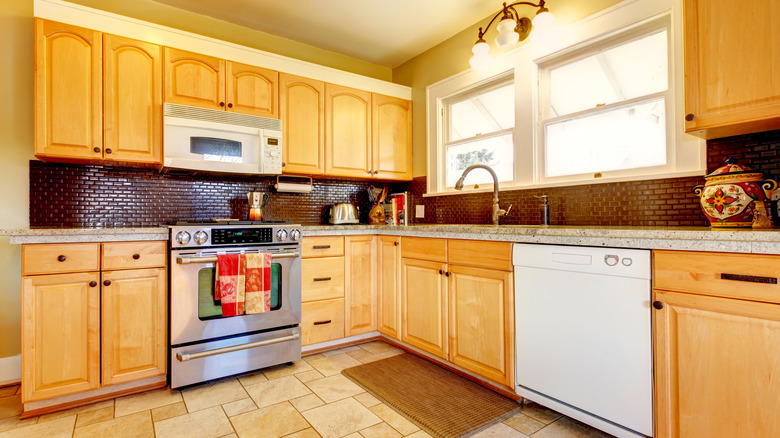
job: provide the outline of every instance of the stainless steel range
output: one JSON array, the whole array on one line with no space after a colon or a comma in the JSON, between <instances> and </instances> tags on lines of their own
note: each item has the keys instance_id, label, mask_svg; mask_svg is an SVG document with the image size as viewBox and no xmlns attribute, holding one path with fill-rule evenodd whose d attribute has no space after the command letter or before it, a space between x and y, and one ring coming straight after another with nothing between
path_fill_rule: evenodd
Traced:
<instances>
[{"instance_id":1,"label":"stainless steel range","mask_svg":"<svg viewBox=\"0 0 780 438\"><path fill-rule=\"evenodd\" d=\"M171 388L179 387L300 359L301 355L300 325L301 319L301 239L300 224L239 221L207 223L182 223L170 226L170 370ZM268 252L272 254L271 273L271 297L270 310L263 313L223 317L220 302L214 298L215 268L218 254L242 254Z\"/></svg>"}]
</instances>

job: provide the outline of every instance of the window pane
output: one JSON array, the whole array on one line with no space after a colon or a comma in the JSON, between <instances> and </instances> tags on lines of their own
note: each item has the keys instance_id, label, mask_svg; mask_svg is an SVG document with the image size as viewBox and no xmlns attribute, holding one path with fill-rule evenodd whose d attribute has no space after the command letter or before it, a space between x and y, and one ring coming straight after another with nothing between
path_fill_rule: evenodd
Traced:
<instances>
[{"instance_id":1,"label":"window pane","mask_svg":"<svg viewBox=\"0 0 780 438\"><path fill-rule=\"evenodd\" d=\"M630 106L549 124L545 129L546 142L545 168L547 177L551 177L653 166L666 164L665 101L661 98Z\"/></svg>"},{"instance_id":2,"label":"window pane","mask_svg":"<svg viewBox=\"0 0 780 438\"><path fill-rule=\"evenodd\" d=\"M447 147L446 152L446 187L453 187L464 171L470 165L479 163L489 165L496 173L499 181L509 181L513 180L514 154L511 132L499 136L478 140ZM468 175L465 181L466 185L486 183L492 183L492 178L486 170L476 169Z\"/></svg>"},{"instance_id":3,"label":"window pane","mask_svg":"<svg viewBox=\"0 0 780 438\"><path fill-rule=\"evenodd\" d=\"M506 85L455 103L451 104L449 108L450 117L448 142L474 137L480 134L486 134L514 127L514 85L510 83Z\"/></svg>"},{"instance_id":4,"label":"window pane","mask_svg":"<svg viewBox=\"0 0 780 438\"><path fill-rule=\"evenodd\" d=\"M618 102L666 90L668 86L667 47L667 31L663 31L640 38L550 70L550 117L561 116L601 105Z\"/></svg>"}]
</instances>

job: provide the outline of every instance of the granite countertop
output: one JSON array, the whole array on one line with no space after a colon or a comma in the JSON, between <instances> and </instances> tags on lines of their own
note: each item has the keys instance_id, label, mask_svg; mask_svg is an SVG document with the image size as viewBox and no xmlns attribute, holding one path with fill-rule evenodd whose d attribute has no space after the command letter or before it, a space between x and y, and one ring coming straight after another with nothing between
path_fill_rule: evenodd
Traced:
<instances>
[{"instance_id":1,"label":"granite countertop","mask_svg":"<svg viewBox=\"0 0 780 438\"><path fill-rule=\"evenodd\" d=\"M619 247L626 248L657 249L772 254L780 254L780 229L754 230L750 229L730 230L720 230L707 227L620 227L566 226L468 225L447 224L421 225L406 226L332 225L302 226L303 236L384 234L393 235L552 244ZM168 227L152 228L94 228L72 229L22 229L0 230L0 236L9 236L10 244L92 242L152 240L168 240Z\"/></svg>"}]
</instances>

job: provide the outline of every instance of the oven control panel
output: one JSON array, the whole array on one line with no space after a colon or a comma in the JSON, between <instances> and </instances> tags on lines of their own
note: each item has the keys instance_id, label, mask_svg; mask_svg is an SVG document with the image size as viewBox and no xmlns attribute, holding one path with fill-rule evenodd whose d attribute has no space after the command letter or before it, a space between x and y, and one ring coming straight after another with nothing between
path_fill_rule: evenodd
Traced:
<instances>
[{"instance_id":1,"label":"oven control panel","mask_svg":"<svg viewBox=\"0 0 780 438\"><path fill-rule=\"evenodd\" d=\"M217 246L232 246L274 244L300 244L301 236L300 225L252 226L232 226L212 227L192 225L171 227L170 241L172 249Z\"/></svg>"}]
</instances>

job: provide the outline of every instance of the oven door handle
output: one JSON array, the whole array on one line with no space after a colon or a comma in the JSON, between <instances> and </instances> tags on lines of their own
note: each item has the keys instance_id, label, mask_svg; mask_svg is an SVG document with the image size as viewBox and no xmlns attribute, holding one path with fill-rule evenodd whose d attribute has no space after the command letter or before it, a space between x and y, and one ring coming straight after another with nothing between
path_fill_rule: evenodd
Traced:
<instances>
[{"instance_id":1,"label":"oven door handle","mask_svg":"<svg viewBox=\"0 0 780 438\"><path fill-rule=\"evenodd\" d=\"M264 346L285 342L297 340L301 337L299 333L293 333L292 335L261 341L227 347L210 350L194 353L177 353L176 356L178 361L183 362L195 359L233 352L243 350Z\"/></svg>"},{"instance_id":2,"label":"oven door handle","mask_svg":"<svg viewBox=\"0 0 780 438\"><path fill-rule=\"evenodd\" d=\"M177 263L180 264L208 263L214 263L218 261L216 256L211 257L177 257ZM299 257L299 252L284 252L282 253L272 253L272 259L291 258L295 258Z\"/></svg>"}]
</instances>

